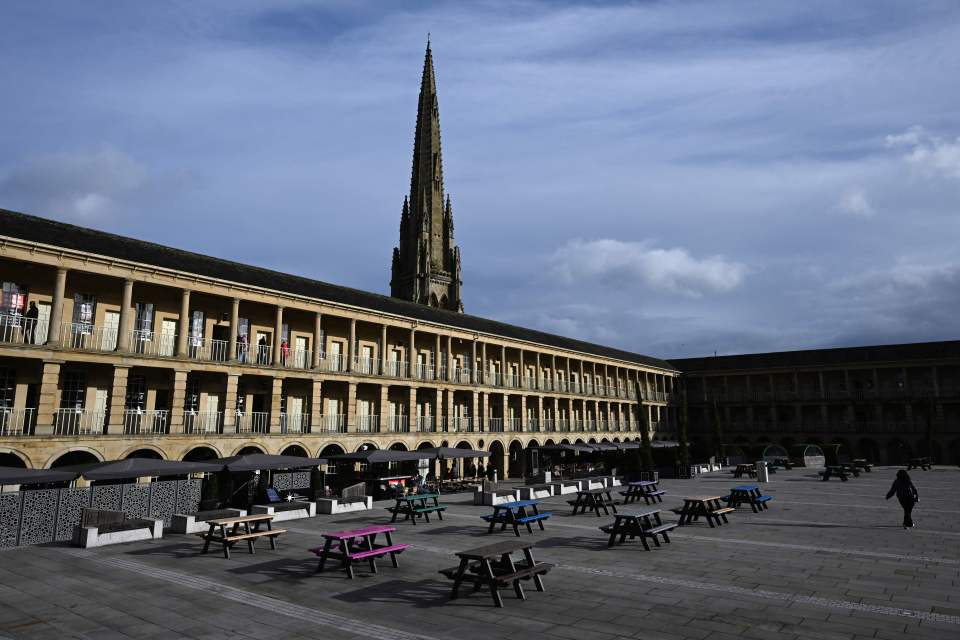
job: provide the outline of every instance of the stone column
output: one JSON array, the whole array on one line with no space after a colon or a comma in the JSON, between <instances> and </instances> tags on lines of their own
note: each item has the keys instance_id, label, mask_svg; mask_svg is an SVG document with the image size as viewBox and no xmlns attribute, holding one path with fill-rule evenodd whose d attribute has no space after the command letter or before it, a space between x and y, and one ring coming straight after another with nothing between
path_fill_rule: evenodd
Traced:
<instances>
[{"instance_id":1,"label":"stone column","mask_svg":"<svg viewBox=\"0 0 960 640\"><path fill-rule=\"evenodd\" d=\"M43 366L37 412L37 421L35 431L36 435L50 435L54 433L55 416L59 405L59 379L62 361L43 361Z\"/></svg>"},{"instance_id":2,"label":"stone column","mask_svg":"<svg viewBox=\"0 0 960 640\"><path fill-rule=\"evenodd\" d=\"M455 361L453 351L453 347L452 336L447 336L447 372L446 381L454 381L454 371Z\"/></svg>"},{"instance_id":3,"label":"stone column","mask_svg":"<svg viewBox=\"0 0 960 640\"><path fill-rule=\"evenodd\" d=\"M472 384L477 384L478 380L477 371L477 339L473 338L471 345L471 370L470 379Z\"/></svg>"},{"instance_id":4,"label":"stone column","mask_svg":"<svg viewBox=\"0 0 960 640\"><path fill-rule=\"evenodd\" d=\"M314 369L320 369L321 356L324 350L324 345L322 345L322 313L318 311L315 314L315 319L313 337L313 348L311 360L311 367Z\"/></svg>"},{"instance_id":5,"label":"stone column","mask_svg":"<svg viewBox=\"0 0 960 640\"><path fill-rule=\"evenodd\" d=\"M436 422L437 431L449 431L452 426L445 423L442 419L443 414L442 401L442 391L438 388L433 389L435 393L434 412L434 419Z\"/></svg>"},{"instance_id":6,"label":"stone column","mask_svg":"<svg viewBox=\"0 0 960 640\"><path fill-rule=\"evenodd\" d=\"M444 391L444 396L445 412L446 420L449 425L453 425L453 418L454 414L453 407L453 400L454 398L453 391Z\"/></svg>"},{"instance_id":7,"label":"stone column","mask_svg":"<svg viewBox=\"0 0 960 640\"><path fill-rule=\"evenodd\" d=\"M488 372L486 341L481 344L481 358L482 362L479 364L480 378L483 384L489 386L490 384ZM486 419L486 414L484 414L484 419Z\"/></svg>"},{"instance_id":8,"label":"stone column","mask_svg":"<svg viewBox=\"0 0 960 640\"><path fill-rule=\"evenodd\" d=\"M352 424L355 419L356 414L357 394L357 384L352 382L348 384L348 394L345 421L348 432L356 432L357 426L358 425ZM382 425L383 415L381 417L381 427Z\"/></svg>"},{"instance_id":9,"label":"stone column","mask_svg":"<svg viewBox=\"0 0 960 640\"><path fill-rule=\"evenodd\" d=\"M185 433L184 414L188 371L184 370L175 370L173 373L173 384L170 411L169 433L173 434Z\"/></svg>"},{"instance_id":10,"label":"stone column","mask_svg":"<svg viewBox=\"0 0 960 640\"><path fill-rule=\"evenodd\" d=\"M436 334L435 338L434 357L434 380L441 380L441 363L440 356L441 338L439 334Z\"/></svg>"},{"instance_id":11,"label":"stone column","mask_svg":"<svg viewBox=\"0 0 960 640\"><path fill-rule=\"evenodd\" d=\"M224 434L232 434L237 432L237 399L239 380L239 375L227 374L227 381L224 407L223 430ZM231 352L236 356L236 348Z\"/></svg>"},{"instance_id":12,"label":"stone column","mask_svg":"<svg viewBox=\"0 0 960 640\"><path fill-rule=\"evenodd\" d=\"M533 379L533 389L540 390L542 386L540 381L541 371L540 354L538 350L535 354L535 367ZM542 415L541 418L542 421Z\"/></svg>"},{"instance_id":13,"label":"stone column","mask_svg":"<svg viewBox=\"0 0 960 640\"><path fill-rule=\"evenodd\" d=\"M314 379L311 383L310 414L310 432L315 433L319 433L323 431L322 416L322 381Z\"/></svg>"},{"instance_id":14,"label":"stone column","mask_svg":"<svg viewBox=\"0 0 960 640\"><path fill-rule=\"evenodd\" d=\"M53 346L62 346L62 331L65 291L67 273L67 269L63 268L57 268L52 300L46 344Z\"/></svg>"},{"instance_id":15,"label":"stone column","mask_svg":"<svg viewBox=\"0 0 960 640\"><path fill-rule=\"evenodd\" d=\"M409 430L413 432L417 431L417 419L418 415L417 404L417 387L409 387L408 412Z\"/></svg>"},{"instance_id":16,"label":"stone column","mask_svg":"<svg viewBox=\"0 0 960 640\"><path fill-rule=\"evenodd\" d=\"M471 406L471 422L473 431L478 431L479 427L478 423L479 417L479 394L475 389L472 393Z\"/></svg>"},{"instance_id":17,"label":"stone column","mask_svg":"<svg viewBox=\"0 0 960 640\"><path fill-rule=\"evenodd\" d=\"M271 401L269 421L269 433L278 435L281 431L281 412L283 392L283 378L275 377L272 380L272 386Z\"/></svg>"},{"instance_id":18,"label":"stone column","mask_svg":"<svg viewBox=\"0 0 960 640\"><path fill-rule=\"evenodd\" d=\"M381 426L386 427L387 425L387 417L389 413L389 385L381 384L380 387L380 394L378 410L378 421Z\"/></svg>"},{"instance_id":19,"label":"stone column","mask_svg":"<svg viewBox=\"0 0 960 640\"><path fill-rule=\"evenodd\" d=\"M349 322L349 342L347 352L348 361L347 371L352 372L355 370L354 363L356 344L356 319L351 318ZM350 416L355 415L351 413Z\"/></svg>"},{"instance_id":20,"label":"stone column","mask_svg":"<svg viewBox=\"0 0 960 640\"><path fill-rule=\"evenodd\" d=\"M407 357L408 365L408 377L414 378L416 355L416 329L411 328L409 338L409 345Z\"/></svg>"},{"instance_id":21,"label":"stone column","mask_svg":"<svg viewBox=\"0 0 960 640\"><path fill-rule=\"evenodd\" d=\"M113 381L109 399L109 417L107 434L115 435L119 435L123 433L124 419L124 414L129 367L114 365L114 372Z\"/></svg>"},{"instance_id":22,"label":"stone column","mask_svg":"<svg viewBox=\"0 0 960 640\"><path fill-rule=\"evenodd\" d=\"M521 431L526 431L528 425L526 417L526 395L522 393L521 397L520 416L520 427Z\"/></svg>"},{"instance_id":23,"label":"stone column","mask_svg":"<svg viewBox=\"0 0 960 640\"><path fill-rule=\"evenodd\" d=\"M501 349L500 368L501 378L500 385L505 387L508 373L507 358L507 349L505 344L501 345Z\"/></svg>"},{"instance_id":24,"label":"stone column","mask_svg":"<svg viewBox=\"0 0 960 640\"><path fill-rule=\"evenodd\" d=\"M482 395L482 406L483 414L478 426L477 430L481 432L484 431L487 426L489 426L489 393L485 391Z\"/></svg>"},{"instance_id":25,"label":"stone column","mask_svg":"<svg viewBox=\"0 0 960 640\"><path fill-rule=\"evenodd\" d=\"M526 383L526 374L524 360L524 349L521 348L519 351L519 362L518 366L519 376L519 384L520 388L525 389L527 388Z\"/></svg>"},{"instance_id":26,"label":"stone column","mask_svg":"<svg viewBox=\"0 0 960 640\"><path fill-rule=\"evenodd\" d=\"M176 343L176 356L179 358L186 358L188 354L188 338L190 326L190 305L191 291L187 289L183 289L181 293L181 299L180 314L178 320L178 333Z\"/></svg>"},{"instance_id":27,"label":"stone column","mask_svg":"<svg viewBox=\"0 0 960 640\"><path fill-rule=\"evenodd\" d=\"M130 343L130 318L132 302L133 281L127 278L124 282L122 296L122 300L119 317L119 324L116 351L125 352L129 351Z\"/></svg>"},{"instance_id":28,"label":"stone column","mask_svg":"<svg viewBox=\"0 0 960 640\"><path fill-rule=\"evenodd\" d=\"M228 354L230 362L237 362L238 358L237 347L238 339L239 311L240 299L235 297L232 300L231 312L230 331L228 346Z\"/></svg>"},{"instance_id":29,"label":"stone column","mask_svg":"<svg viewBox=\"0 0 960 640\"><path fill-rule=\"evenodd\" d=\"M273 366L278 367L281 365L281 359L283 355L280 350L280 344L283 340L283 307L278 304L274 315L273 326Z\"/></svg>"},{"instance_id":30,"label":"stone column","mask_svg":"<svg viewBox=\"0 0 960 640\"><path fill-rule=\"evenodd\" d=\"M387 353L388 326L385 324L381 326L381 334L378 352L379 366L378 370L381 376L386 371Z\"/></svg>"}]
</instances>

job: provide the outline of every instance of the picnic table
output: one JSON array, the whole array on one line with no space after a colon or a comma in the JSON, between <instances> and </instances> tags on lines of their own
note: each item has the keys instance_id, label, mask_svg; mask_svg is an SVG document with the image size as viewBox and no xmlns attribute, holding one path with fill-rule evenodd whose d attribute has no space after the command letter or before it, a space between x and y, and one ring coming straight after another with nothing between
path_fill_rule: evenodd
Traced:
<instances>
[{"instance_id":1,"label":"picnic table","mask_svg":"<svg viewBox=\"0 0 960 640\"><path fill-rule=\"evenodd\" d=\"M609 515L611 508L614 514L617 512L616 506L617 502L611 496L611 488L596 488L598 489L583 490L577 491L577 499L566 501L573 506L573 515L580 513L585 513L589 509L593 511L598 518L600 515L601 508L605 515Z\"/></svg>"},{"instance_id":2,"label":"picnic table","mask_svg":"<svg viewBox=\"0 0 960 640\"><path fill-rule=\"evenodd\" d=\"M911 458L908 463L908 470L912 470L915 468L919 468L923 470L928 470L932 469L934 462L933 458L929 457L918 457L916 458Z\"/></svg>"},{"instance_id":3,"label":"picnic table","mask_svg":"<svg viewBox=\"0 0 960 640\"><path fill-rule=\"evenodd\" d=\"M842 465L827 465L825 470L819 473L822 477L822 481L827 481L834 476L839 477L844 482L848 481L848 476L847 471Z\"/></svg>"},{"instance_id":4,"label":"picnic table","mask_svg":"<svg viewBox=\"0 0 960 640\"><path fill-rule=\"evenodd\" d=\"M325 545L308 550L320 558L316 572L323 572L327 559L339 559L349 578L354 579L353 563L366 560L372 573L377 574L376 558L389 554L394 568L399 567L397 555L407 548L407 544L394 544L390 535L397 528L388 526L371 526L360 529L321 534L325 539ZM376 539L379 534L385 534L386 544L377 544Z\"/></svg>"},{"instance_id":5,"label":"picnic table","mask_svg":"<svg viewBox=\"0 0 960 640\"><path fill-rule=\"evenodd\" d=\"M868 473L872 471L872 465L865 459L853 459L852 464L856 467L860 468L864 471Z\"/></svg>"},{"instance_id":6,"label":"picnic table","mask_svg":"<svg viewBox=\"0 0 960 640\"><path fill-rule=\"evenodd\" d=\"M218 543L222 545L225 559L230 559L230 549L238 542L247 542L249 554L255 554L254 547L256 540L264 537L269 539L271 549L275 550L277 546L277 537L286 532L284 529L272 529L273 514L256 514L214 519L207 521L209 525L209 531L204 534L197 534L205 540L202 554L208 553L211 543ZM265 525L267 529L260 529L261 525Z\"/></svg>"},{"instance_id":7,"label":"picnic table","mask_svg":"<svg viewBox=\"0 0 960 640\"><path fill-rule=\"evenodd\" d=\"M431 513L435 513L440 520L442 520L442 513L447 507L439 503L440 493L418 493L416 494L400 495L396 496L396 506L386 509L394 514L389 522L396 522L399 515L404 514L403 521L410 520L415 526L418 517L422 517L429 523ZM427 503L432 499L432 504Z\"/></svg>"},{"instance_id":8,"label":"picnic table","mask_svg":"<svg viewBox=\"0 0 960 640\"><path fill-rule=\"evenodd\" d=\"M632 540L639 537L645 549L650 550L647 538L652 538L656 546L660 547L658 536L662 536L665 543L671 542L667 533L676 527L676 523L669 523L665 524L661 521L659 508L641 511L621 511L615 514L614 523L602 526L599 530L610 534L607 547L612 547L616 544L623 544L628 536Z\"/></svg>"},{"instance_id":9,"label":"picnic table","mask_svg":"<svg viewBox=\"0 0 960 640\"><path fill-rule=\"evenodd\" d=\"M724 497L728 507L736 509L743 504L749 504L753 512L756 513L768 508L767 503L771 500L773 496L763 495L760 489L757 485L739 485L734 487L729 495Z\"/></svg>"},{"instance_id":10,"label":"picnic table","mask_svg":"<svg viewBox=\"0 0 960 640\"><path fill-rule=\"evenodd\" d=\"M726 514L735 511L732 507L721 507L721 496L698 496L684 498L684 504L680 511L679 526L687 525L699 520L701 516L705 518L711 528L729 522Z\"/></svg>"},{"instance_id":11,"label":"picnic table","mask_svg":"<svg viewBox=\"0 0 960 640\"><path fill-rule=\"evenodd\" d=\"M441 574L454 581L450 599L458 598L460 585L469 581L473 586L473 591L477 591L486 585L489 589L496 607L503 607L499 589L513 587L518 598L522 600L526 598L520 582L532 579L537 590L541 592L545 591L541 576L553 568L553 564L536 562L533 555L533 544L519 540L509 540L455 553L460 560L458 566L440 570ZM523 560L516 563L510 555L518 551L522 552Z\"/></svg>"},{"instance_id":12,"label":"picnic table","mask_svg":"<svg viewBox=\"0 0 960 640\"><path fill-rule=\"evenodd\" d=\"M662 502L662 497L667 492L659 489L657 481L636 481L628 483L626 491L619 491L620 495L624 496L623 505L629 504L643 498L647 505L658 502Z\"/></svg>"},{"instance_id":13,"label":"picnic table","mask_svg":"<svg viewBox=\"0 0 960 640\"><path fill-rule=\"evenodd\" d=\"M745 463L741 463L736 465L735 469L733 470L734 478L740 478L746 475L752 478L756 478L756 466L752 464Z\"/></svg>"},{"instance_id":14,"label":"picnic table","mask_svg":"<svg viewBox=\"0 0 960 640\"><path fill-rule=\"evenodd\" d=\"M536 522L540 530L544 530L543 521L551 516L552 512L539 512L540 500L525 500L502 503L493 505L493 514L480 516L489 523L488 533L492 533L497 524L501 524L500 531L505 530L507 526L512 526L516 536L520 536L520 527L525 525L529 533L533 533L532 523Z\"/></svg>"}]
</instances>

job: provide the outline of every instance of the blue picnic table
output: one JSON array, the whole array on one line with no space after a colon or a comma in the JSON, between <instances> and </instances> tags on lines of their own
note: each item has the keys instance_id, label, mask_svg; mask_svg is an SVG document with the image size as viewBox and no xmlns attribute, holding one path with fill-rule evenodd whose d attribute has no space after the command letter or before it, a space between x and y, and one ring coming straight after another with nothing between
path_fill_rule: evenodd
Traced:
<instances>
[{"instance_id":1,"label":"blue picnic table","mask_svg":"<svg viewBox=\"0 0 960 640\"><path fill-rule=\"evenodd\" d=\"M540 512L538 505L542 502L539 500L524 500L501 503L493 505L493 514L480 516L489 523L488 533L492 533L497 524L501 524L500 531L504 530L510 525L513 529L516 536L520 536L519 528L524 525L529 533L533 533L532 523L536 522L540 529L544 531L543 521L551 516L552 512Z\"/></svg>"},{"instance_id":2,"label":"blue picnic table","mask_svg":"<svg viewBox=\"0 0 960 640\"><path fill-rule=\"evenodd\" d=\"M734 487L729 495L725 497L728 507L736 508L745 503L750 505L753 512L756 513L769 508L767 504L773 497L768 495L763 495L758 485L739 485Z\"/></svg>"}]
</instances>

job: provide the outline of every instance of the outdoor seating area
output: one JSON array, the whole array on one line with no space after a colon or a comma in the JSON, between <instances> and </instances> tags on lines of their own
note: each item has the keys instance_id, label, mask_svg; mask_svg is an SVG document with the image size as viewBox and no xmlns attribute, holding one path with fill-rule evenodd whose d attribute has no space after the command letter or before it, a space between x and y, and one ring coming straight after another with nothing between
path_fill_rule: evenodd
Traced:
<instances>
[{"instance_id":1,"label":"outdoor seating area","mask_svg":"<svg viewBox=\"0 0 960 640\"><path fill-rule=\"evenodd\" d=\"M205 541L201 554L207 554L212 543L221 545L225 559L230 559L230 551L235 544L242 542L246 544L250 555L255 554L255 541L266 537L272 550L277 550L277 538L287 531L280 529L273 529L272 524L274 516L270 514L255 514L215 519L207 521L209 528L208 532L200 535Z\"/></svg>"},{"instance_id":2,"label":"outdoor seating area","mask_svg":"<svg viewBox=\"0 0 960 640\"><path fill-rule=\"evenodd\" d=\"M908 470L919 469L926 471L932 469L935 463L934 458L930 457L918 457L909 459Z\"/></svg>"},{"instance_id":3,"label":"outdoor seating area","mask_svg":"<svg viewBox=\"0 0 960 640\"><path fill-rule=\"evenodd\" d=\"M317 572L324 572L328 559L339 560L349 580L354 578L353 564L367 561L371 573L377 574L376 559L389 554L393 568L399 568L397 556L409 547L404 544L394 544L391 535L397 529L389 526L372 526L359 529L320 534L325 541L323 546L308 550L319 558ZM382 533L387 544L377 544L376 539Z\"/></svg>"},{"instance_id":4,"label":"outdoor seating area","mask_svg":"<svg viewBox=\"0 0 960 640\"><path fill-rule=\"evenodd\" d=\"M83 509L81 523L74 528L73 541L74 546L85 548L91 548L150 539L160 539L163 535L163 520L152 518L128 518L126 513L122 512L97 509Z\"/></svg>"},{"instance_id":5,"label":"outdoor seating area","mask_svg":"<svg viewBox=\"0 0 960 640\"><path fill-rule=\"evenodd\" d=\"M612 547L618 544L623 544L627 538L631 540L639 538L645 550L650 551L650 547L647 540L652 540L656 547L660 547L660 538L665 543L670 543L669 532L678 526L676 523L664 523L661 519L659 508L640 511L620 511L614 515L614 523L599 527L602 532L609 534L607 546Z\"/></svg>"},{"instance_id":6,"label":"outdoor seating area","mask_svg":"<svg viewBox=\"0 0 960 640\"><path fill-rule=\"evenodd\" d=\"M538 592L545 592L542 576L548 573L553 567L551 563L539 562L534 560L532 543L506 541L458 552L454 554L460 559L460 565L451 568L440 570L441 574L454 582L450 596L451 600L458 599L460 586L465 582L471 583L475 592L486 586L489 590L495 606L501 609L504 605L499 590L506 588L513 588L518 599L525 601L526 597L521 582L532 580ZM519 552L523 555L523 559L515 561L512 555Z\"/></svg>"},{"instance_id":7,"label":"outdoor seating area","mask_svg":"<svg viewBox=\"0 0 960 640\"><path fill-rule=\"evenodd\" d=\"M643 499L647 505L658 503L663 501L663 496L667 493L663 490L659 489L659 483L656 481L645 480L641 481L627 482L627 490L618 492L623 497L623 504L626 505L637 501Z\"/></svg>"},{"instance_id":8,"label":"outdoor seating area","mask_svg":"<svg viewBox=\"0 0 960 640\"><path fill-rule=\"evenodd\" d=\"M439 503L440 493L427 493L421 493L402 495L397 495L395 506L387 509L393 514L390 522L396 522L399 516L404 515L403 522L409 520L412 524L417 525L417 519L422 518L429 524L431 514L436 515L439 520L443 519L443 512L447 507Z\"/></svg>"},{"instance_id":9,"label":"outdoor seating area","mask_svg":"<svg viewBox=\"0 0 960 640\"><path fill-rule=\"evenodd\" d=\"M722 498L730 508L736 509L745 504L750 506L754 513L760 512L769 508L768 504L773 498L772 496L764 495L758 485L739 485L732 488L730 494Z\"/></svg>"},{"instance_id":10,"label":"outdoor seating area","mask_svg":"<svg viewBox=\"0 0 960 640\"><path fill-rule=\"evenodd\" d=\"M520 528L525 527L529 533L535 532L532 526L535 522L541 531L545 529L543 522L552 516L551 512L540 512L539 508L540 500L525 500L492 505L494 513L480 517L489 523L488 533L493 533L496 526L500 524L500 531L504 531L508 527L512 527L516 536L520 537Z\"/></svg>"}]
</instances>

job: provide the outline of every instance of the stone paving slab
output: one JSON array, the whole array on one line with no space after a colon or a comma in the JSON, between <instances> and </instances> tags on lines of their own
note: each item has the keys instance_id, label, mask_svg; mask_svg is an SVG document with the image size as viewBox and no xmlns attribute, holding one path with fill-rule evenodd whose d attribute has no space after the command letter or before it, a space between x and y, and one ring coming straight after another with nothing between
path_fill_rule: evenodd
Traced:
<instances>
[{"instance_id":1,"label":"stone paving slab","mask_svg":"<svg viewBox=\"0 0 960 640\"><path fill-rule=\"evenodd\" d=\"M320 532L386 522L380 503L371 511L286 522L278 551L261 544L254 556L239 547L228 561L216 552L200 556L201 540L169 533L165 538L91 550L55 545L21 548L0 553L0 638L315 638L385 640L496 640L530 633L547 640L616 640L626 638L681 640L841 638L960 638L960 470L944 468L911 473L921 494L914 530L902 530L899 504L883 500L896 469L882 467L847 482L822 482L809 470L780 471L762 489L774 497L769 510L755 515L748 507L730 515L730 524L712 529L702 522L675 530L671 543L647 552L636 542L610 549L598 527L613 518L571 514L564 495L545 501L554 516L531 537L538 559L557 565L545 579L546 594L526 586L526 602L504 590L505 609L495 609L486 590L449 601L450 582L436 572L457 563L453 552L513 537L512 530L486 535L485 507L475 507L469 494L449 495L443 522L399 524L393 540L412 545L400 558L399 570L383 560L374 576L361 564L353 581L335 569L316 574L317 559L305 550L321 543ZM723 492L743 481L721 471L691 480L667 480L660 484L668 493L661 507L665 521L677 520L669 509L680 505L682 496Z\"/></svg>"}]
</instances>

